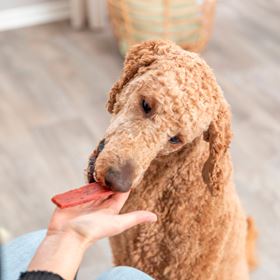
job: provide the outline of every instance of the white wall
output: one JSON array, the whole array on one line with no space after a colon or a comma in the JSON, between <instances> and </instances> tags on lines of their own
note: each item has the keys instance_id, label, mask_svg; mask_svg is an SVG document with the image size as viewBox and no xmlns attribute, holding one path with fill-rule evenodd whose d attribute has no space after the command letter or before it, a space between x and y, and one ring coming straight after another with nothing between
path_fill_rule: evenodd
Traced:
<instances>
[{"instance_id":1,"label":"white wall","mask_svg":"<svg viewBox=\"0 0 280 280\"><path fill-rule=\"evenodd\" d=\"M45 2L56 1L58 0L0 0L0 10L4 10L26 6L40 3Z\"/></svg>"},{"instance_id":2,"label":"white wall","mask_svg":"<svg viewBox=\"0 0 280 280\"><path fill-rule=\"evenodd\" d=\"M5 31L11 29L20 28L38 24L41 24L61 20L68 19L70 15L70 11L69 0L0 0L0 31Z\"/></svg>"}]
</instances>

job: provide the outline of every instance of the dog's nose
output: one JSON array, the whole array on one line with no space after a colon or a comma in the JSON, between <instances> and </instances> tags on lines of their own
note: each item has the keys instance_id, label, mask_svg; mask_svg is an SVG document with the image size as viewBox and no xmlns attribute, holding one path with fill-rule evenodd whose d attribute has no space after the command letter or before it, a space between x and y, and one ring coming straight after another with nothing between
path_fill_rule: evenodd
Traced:
<instances>
[{"instance_id":1,"label":"dog's nose","mask_svg":"<svg viewBox=\"0 0 280 280\"><path fill-rule=\"evenodd\" d=\"M131 187L134 174L134 166L132 162L131 161L127 161L121 168L117 169L113 168L114 167L109 167L105 175L105 183L112 191L121 192L125 192L129 191L130 187Z\"/></svg>"}]
</instances>

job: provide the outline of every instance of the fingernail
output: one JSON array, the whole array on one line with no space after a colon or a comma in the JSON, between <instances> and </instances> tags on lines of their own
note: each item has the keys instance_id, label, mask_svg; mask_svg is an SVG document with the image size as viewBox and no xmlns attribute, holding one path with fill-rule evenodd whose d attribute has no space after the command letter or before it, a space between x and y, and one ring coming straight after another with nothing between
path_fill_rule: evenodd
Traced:
<instances>
[{"instance_id":1,"label":"fingernail","mask_svg":"<svg viewBox=\"0 0 280 280\"><path fill-rule=\"evenodd\" d=\"M150 214L149 217L149 222L156 222L157 220L157 216L154 214Z\"/></svg>"}]
</instances>

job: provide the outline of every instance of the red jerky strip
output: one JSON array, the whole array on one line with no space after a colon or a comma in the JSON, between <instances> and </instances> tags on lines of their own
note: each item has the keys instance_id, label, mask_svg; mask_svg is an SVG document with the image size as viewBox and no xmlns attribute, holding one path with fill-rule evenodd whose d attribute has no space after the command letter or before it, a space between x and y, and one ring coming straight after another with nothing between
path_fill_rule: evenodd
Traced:
<instances>
[{"instance_id":1,"label":"red jerky strip","mask_svg":"<svg viewBox=\"0 0 280 280\"><path fill-rule=\"evenodd\" d=\"M105 189L103 187L96 183L93 183L86 185L76 189L68 191L64 193L55 195L51 200L55 204L60 208L64 208L71 207L86 203L95 200L102 199L100 198L105 199L109 196L113 194L113 192Z\"/></svg>"}]
</instances>

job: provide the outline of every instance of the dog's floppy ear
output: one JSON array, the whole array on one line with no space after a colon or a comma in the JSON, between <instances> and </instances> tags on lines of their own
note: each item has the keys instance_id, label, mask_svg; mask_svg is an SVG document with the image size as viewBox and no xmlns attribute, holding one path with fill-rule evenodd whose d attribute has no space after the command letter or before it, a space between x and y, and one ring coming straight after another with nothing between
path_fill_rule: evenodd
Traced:
<instances>
[{"instance_id":1,"label":"dog's floppy ear","mask_svg":"<svg viewBox=\"0 0 280 280\"><path fill-rule=\"evenodd\" d=\"M120 94L125 85L134 77L140 68L149 66L161 56L166 55L170 49L170 45L175 45L171 41L157 40L152 40L150 41L146 41L140 44L133 46L129 51L126 56L124 64L124 68L121 76L119 80L114 84L109 93L109 99L107 104L107 108L110 113L117 113L119 110L117 103Z\"/></svg>"},{"instance_id":2,"label":"dog's floppy ear","mask_svg":"<svg viewBox=\"0 0 280 280\"><path fill-rule=\"evenodd\" d=\"M221 191L226 179L228 175L228 170L223 170L224 165L224 161L227 160L227 151L229 147L231 140L232 136L231 127L231 117L229 107L224 102L220 108L218 114L210 124L208 130L204 134L204 138L209 144L209 157L205 163L202 172L203 180L207 185L212 195L217 195Z\"/></svg>"}]
</instances>

